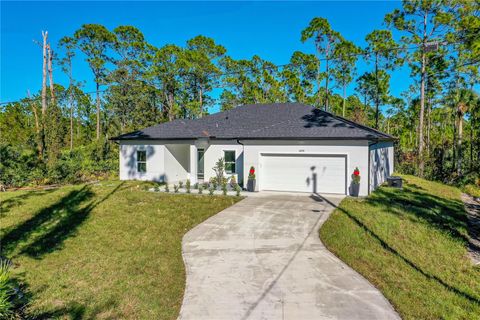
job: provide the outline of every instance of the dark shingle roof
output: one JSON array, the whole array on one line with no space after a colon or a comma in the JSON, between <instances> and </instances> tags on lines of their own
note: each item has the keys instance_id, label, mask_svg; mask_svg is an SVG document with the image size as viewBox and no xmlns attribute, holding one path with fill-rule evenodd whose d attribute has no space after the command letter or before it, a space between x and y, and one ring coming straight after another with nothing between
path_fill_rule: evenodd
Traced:
<instances>
[{"instance_id":1,"label":"dark shingle roof","mask_svg":"<svg viewBox=\"0 0 480 320\"><path fill-rule=\"evenodd\" d=\"M199 119L191 120L179 119L118 136L112 140L161 139L192 139L206 137L213 139L314 139L325 140L348 139L377 140L393 140L394 137L371 128L356 123L310 106L298 103L275 103L271 104L256 104L240 106L231 110L210 115Z\"/></svg>"}]
</instances>

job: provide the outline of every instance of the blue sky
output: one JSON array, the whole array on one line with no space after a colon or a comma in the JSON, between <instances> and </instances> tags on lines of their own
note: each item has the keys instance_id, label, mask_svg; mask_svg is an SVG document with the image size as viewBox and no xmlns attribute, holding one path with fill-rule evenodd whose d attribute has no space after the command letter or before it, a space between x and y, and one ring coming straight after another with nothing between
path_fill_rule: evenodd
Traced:
<instances>
[{"instance_id":1,"label":"blue sky","mask_svg":"<svg viewBox=\"0 0 480 320\"><path fill-rule=\"evenodd\" d=\"M200 34L214 38L216 42L226 47L229 55L236 59L249 58L256 54L276 64L284 64L288 62L292 53L296 50L313 53L313 44L301 44L300 33L313 17L319 16L327 18L334 29L338 31L346 38L361 46L365 45L364 36L375 29L384 28L383 21L384 15L402 4L396 1L349 2L343 1L329 2L134 2L7 2L1 1L1 75L0 102L17 100L24 97L27 89L36 93L41 87L42 60L41 49L32 40L41 40L41 30L48 30L52 45L56 45L61 37L73 34L83 23L98 23L104 25L111 30L118 25L133 25L140 29L151 44L159 46L169 43L184 45L186 40ZM91 73L84 61L80 53L74 62L74 78L85 81L84 90L93 92L94 88ZM408 69L404 68L392 74L392 94L398 96L412 83ZM55 82L67 84L66 78L58 67L54 71ZM358 73L361 74L373 67L360 62ZM355 86L353 83L347 92L352 93Z\"/></svg>"}]
</instances>

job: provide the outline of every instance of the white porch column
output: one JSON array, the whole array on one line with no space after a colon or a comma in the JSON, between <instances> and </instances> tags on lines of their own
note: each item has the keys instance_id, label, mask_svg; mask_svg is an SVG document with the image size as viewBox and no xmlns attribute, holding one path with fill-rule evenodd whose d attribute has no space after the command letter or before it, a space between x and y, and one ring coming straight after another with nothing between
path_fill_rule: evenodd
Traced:
<instances>
[{"instance_id":1,"label":"white porch column","mask_svg":"<svg viewBox=\"0 0 480 320\"><path fill-rule=\"evenodd\" d=\"M192 185L196 183L197 183L197 162L198 164L197 155L197 148L193 143L191 146L190 144L189 155L189 178L191 182Z\"/></svg>"}]
</instances>

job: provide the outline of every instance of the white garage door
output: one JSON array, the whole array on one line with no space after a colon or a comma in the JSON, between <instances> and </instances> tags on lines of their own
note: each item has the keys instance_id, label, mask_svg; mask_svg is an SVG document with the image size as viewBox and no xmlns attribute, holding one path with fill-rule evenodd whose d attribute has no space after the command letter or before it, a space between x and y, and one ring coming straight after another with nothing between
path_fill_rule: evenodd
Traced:
<instances>
[{"instance_id":1,"label":"white garage door","mask_svg":"<svg viewBox=\"0 0 480 320\"><path fill-rule=\"evenodd\" d=\"M346 194L346 156L312 155L282 154L262 154L262 161L260 181L261 190L288 191Z\"/></svg>"}]
</instances>

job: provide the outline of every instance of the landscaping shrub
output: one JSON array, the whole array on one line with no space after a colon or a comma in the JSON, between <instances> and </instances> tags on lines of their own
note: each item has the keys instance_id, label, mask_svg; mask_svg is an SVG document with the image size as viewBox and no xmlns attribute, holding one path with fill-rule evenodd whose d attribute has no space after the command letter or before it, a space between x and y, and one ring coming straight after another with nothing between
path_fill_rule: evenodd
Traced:
<instances>
[{"instance_id":1,"label":"landscaping shrub","mask_svg":"<svg viewBox=\"0 0 480 320\"><path fill-rule=\"evenodd\" d=\"M165 187L165 192L169 193L170 191L168 183L167 183Z\"/></svg>"},{"instance_id":2,"label":"landscaping shrub","mask_svg":"<svg viewBox=\"0 0 480 320\"><path fill-rule=\"evenodd\" d=\"M212 177L211 179L210 177L209 183L210 181L210 186L214 188L212 189L215 189L216 190L218 186L217 179L216 177Z\"/></svg>"},{"instance_id":3,"label":"landscaping shrub","mask_svg":"<svg viewBox=\"0 0 480 320\"><path fill-rule=\"evenodd\" d=\"M107 177L115 176L118 171L118 154L103 157L99 157L95 154L95 150L92 146L80 147L74 149L60 152L55 161L42 161L38 159L37 153L31 150L26 151L19 148L15 148L9 145L2 144L0 147L0 184L6 187L20 187L28 185L34 185L68 183L76 183L93 180L97 180Z\"/></svg>"},{"instance_id":4,"label":"landscaping shrub","mask_svg":"<svg viewBox=\"0 0 480 320\"><path fill-rule=\"evenodd\" d=\"M201 194L203 193L203 187L204 186L200 185L198 187L198 193Z\"/></svg>"},{"instance_id":5,"label":"landscaping shrub","mask_svg":"<svg viewBox=\"0 0 480 320\"><path fill-rule=\"evenodd\" d=\"M236 187L238 184L236 180L235 175L232 175L230 179L230 184L232 188L236 189Z\"/></svg>"},{"instance_id":6,"label":"landscaping shrub","mask_svg":"<svg viewBox=\"0 0 480 320\"><path fill-rule=\"evenodd\" d=\"M180 186L175 184L174 185L174 193L178 193L179 191Z\"/></svg>"},{"instance_id":7,"label":"landscaping shrub","mask_svg":"<svg viewBox=\"0 0 480 320\"><path fill-rule=\"evenodd\" d=\"M240 196L241 190L242 190L240 186L237 184L235 188L236 194L236 196Z\"/></svg>"},{"instance_id":8,"label":"landscaping shrub","mask_svg":"<svg viewBox=\"0 0 480 320\"><path fill-rule=\"evenodd\" d=\"M216 180L217 184L222 184L223 182L225 169L225 165L224 158L219 158L215 164L215 165L213 168L216 174Z\"/></svg>"},{"instance_id":9,"label":"landscaping shrub","mask_svg":"<svg viewBox=\"0 0 480 320\"><path fill-rule=\"evenodd\" d=\"M183 181L179 181L179 184L178 185L181 190L183 187Z\"/></svg>"},{"instance_id":10,"label":"landscaping shrub","mask_svg":"<svg viewBox=\"0 0 480 320\"><path fill-rule=\"evenodd\" d=\"M227 195L227 185L226 183L222 183L222 191L223 195Z\"/></svg>"},{"instance_id":11,"label":"landscaping shrub","mask_svg":"<svg viewBox=\"0 0 480 320\"><path fill-rule=\"evenodd\" d=\"M186 184L186 192L189 193L190 193L191 189L191 183L189 179L187 179Z\"/></svg>"},{"instance_id":12,"label":"landscaping shrub","mask_svg":"<svg viewBox=\"0 0 480 320\"><path fill-rule=\"evenodd\" d=\"M26 304L25 300L25 296L22 294L15 281L12 279L10 270L11 264L10 260L2 258L0 258L0 319L21 319L25 318L24 310L23 310Z\"/></svg>"},{"instance_id":13,"label":"landscaping shrub","mask_svg":"<svg viewBox=\"0 0 480 320\"><path fill-rule=\"evenodd\" d=\"M209 195L213 196L215 189L213 186L214 185L211 185L208 190L209 190Z\"/></svg>"}]
</instances>

